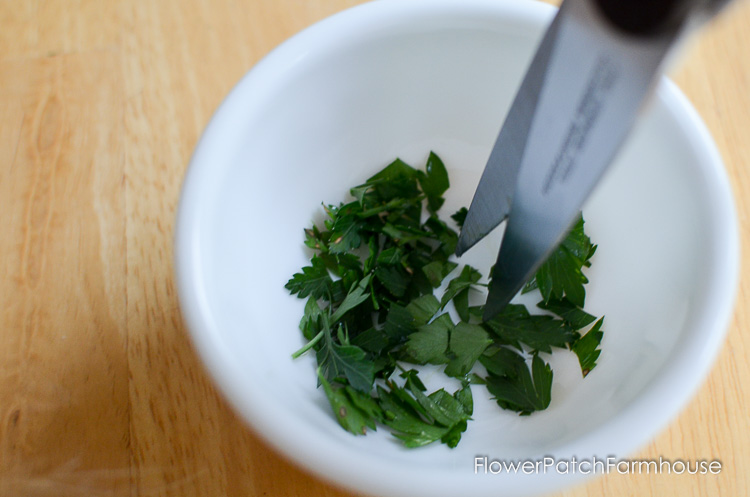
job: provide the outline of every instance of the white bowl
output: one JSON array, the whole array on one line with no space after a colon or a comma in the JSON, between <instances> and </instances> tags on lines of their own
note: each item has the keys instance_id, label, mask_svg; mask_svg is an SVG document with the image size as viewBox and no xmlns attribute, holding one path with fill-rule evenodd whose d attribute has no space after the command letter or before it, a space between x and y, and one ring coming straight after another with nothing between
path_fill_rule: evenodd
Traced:
<instances>
[{"instance_id":1,"label":"white bowl","mask_svg":"<svg viewBox=\"0 0 750 497\"><path fill-rule=\"evenodd\" d=\"M607 318L599 365L583 380L572 352L558 351L551 358L555 375L550 408L525 418L498 409L484 388L475 389L475 416L457 449L436 445L415 450L403 449L385 429L357 438L339 428L316 381L312 356L292 361L290 354L304 343L297 326L305 303L283 289L287 279L310 259L303 245L303 229L321 218L320 203L344 201L349 189L397 157L421 168L430 150L437 152L448 166L452 181L443 215L469 203L494 140L528 61L555 9L543 4L525 1L482 0L380 1L344 11L307 29L273 51L243 78L217 111L196 148L185 179L176 225L176 273L182 312L198 351L221 390L250 426L287 457L321 477L355 491L393 496L528 495L555 490L589 476L583 473L559 474L556 467L530 474L475 474L475 456L499 460L623 458L644 444L678 413L704 379L723 340L733 306L738 274L738 234L731 193L719 155L698 116L676 88L666 81L584 211L590 236L599 246L589 277L587 309ZM486 274L498 250L496 235L468 252L465 259Z\"/></svg>"}]
</instances>

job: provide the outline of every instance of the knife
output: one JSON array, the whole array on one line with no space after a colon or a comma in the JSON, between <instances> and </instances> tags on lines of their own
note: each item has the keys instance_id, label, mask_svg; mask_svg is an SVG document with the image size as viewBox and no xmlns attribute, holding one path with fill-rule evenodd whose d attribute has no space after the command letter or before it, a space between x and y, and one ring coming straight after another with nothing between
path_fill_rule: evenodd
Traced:
<instances>
[{"instance_id":1,"label":"knife","mask_svg":"<svg viewBox=\"0 0 750 497\"><path fill-rule=\"evenodd\" d=\"M482 175L459 236L456 253L459 257L507 218L507 222L497 260L492 273L483 319L488 321L505 307L564 238L577 218L582 206L606 170L656 86L670 51L685 34L718 12L728 0L565 0L542 38L504 122Z\"/></svg>"}]
</instances>

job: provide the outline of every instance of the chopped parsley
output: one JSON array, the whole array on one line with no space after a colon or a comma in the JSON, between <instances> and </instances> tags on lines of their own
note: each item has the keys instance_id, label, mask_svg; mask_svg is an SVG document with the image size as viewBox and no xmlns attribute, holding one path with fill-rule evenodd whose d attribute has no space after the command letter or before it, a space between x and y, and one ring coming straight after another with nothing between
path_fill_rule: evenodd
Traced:
<instances>
[{"instance_id":1,"label":"chopped parsley","mask_svg":"<svg viewBox=\"0 0 750 497\"><path fill-rule=\"evenodd\" d=\"M308 341L293 357L314 352L317 364L318 385L322 388L341 427L358 436L384 426L407 447L419 447L438 441L455 448L473 413L472 386L486 388L500 408L526 415L547 408L551 402L552 370L543 357L559 349L568 349L577 355L584 378L595 366L600 352L603 320L584 311L586 277L583 273L597 248L585 233L582 216L563 242L525 286L523 292L538 290L542 299L535 314L521 304L511 304L486 323L481 320L483 306L470 306L470 294L486 286L478 269L452 260L459 234L438 216L450 179L441 158L431 152L423 171L397 159L362 184L351 188L349 202L323 206L327 217L323 225L306 229L304 244L313 251L309 264L293 275L284 288L306 302L299 329ZM429 393L414 367L429 365L440 368L447 377L455 378L460 388L451 393L442 388ZM461 227L467 211L464 207L451 216L453 226Z\"/></svg>"}]
</instances>

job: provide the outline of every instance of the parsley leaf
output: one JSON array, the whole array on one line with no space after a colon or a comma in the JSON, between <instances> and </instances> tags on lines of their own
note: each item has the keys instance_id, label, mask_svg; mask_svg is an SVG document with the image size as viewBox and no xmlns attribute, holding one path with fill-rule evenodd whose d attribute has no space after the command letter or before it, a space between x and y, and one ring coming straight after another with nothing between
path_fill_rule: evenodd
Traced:
<instances>
[{"instance_id":1,"label":"parsley leaf","mask_svg":"<svg viewBox=\"0 0 750 497\"><path fill-rule=\"evenodd\" d=\"M366 185L370 185L380 200L387 201L399 198L404 198L409 199L419 195L416 170L401 160L397 159L382 170L367 180Z\"/></svg>"},{"instance_id":2,"label":"parsley leaf","mask_svg":"<svg viewBox=\"0 0 750 497\"><path fill-rule=\"evenodd\" d=\"M353 285L349 292L329 320L334 322L338 321L348 312L369 299L369 293L367 293L371 276L369 275Z\"/></svg>"},{"instance_id":3,"label":"parsley leaf","mask_svg":"<svg viewBox=\"0 0 750 497\"><path fill-rule=\"evenodd\" d=\"M509 304L503 311L484 324L498 337L501 343L512 345L521 351L521 343L536 351L551 352L552 347L565 348L579 337L576 332L562 320L548 315L531 315L524 305L518 304Z\"/></svg>"},{"instance_id":4,"label":"parsley leaf","mask_svg":"<svg viewBox=\"0 0 750 497\"><path fill-rule=\"evenodd\" d=\"M331 228L329 250L332 253L345 253L357 248L361 245L362 241L361 231L365 225L363 221L355 214L358 209L358 204L354 202L341 207L336 212Z\"/></svg>"},{"instance_id":5,"label":"parsley leaf","mask_svg":"<svg viewBox=\"0 0 750 497\"><path fill-rule=\"evenodd\" d=\"M603 335L602 327L604 318L600 318L589 331L572 345L571 349L578 357L583 376L586 377L592 369L596 366L596 362L601 352L599 348Z\"/></svg>"},{"instance_id":6,"label":"parsley leaf","mask_svg":"<svg viewBox=\"0 0 750 497\"><path fill-rule=\"evenodd\" d=\"M432 294L427 294L416 298L409 303L406 308L413 317L415 325L420 326L428 323L432 318L440 309L440 304L436 297Z\"/></svg>"},{"instance_id":7,"label":"parsley leaf","mask_svg":"<svg viewBox=\"0 0 750 497\"><path fill-rule=\"evenodd\" d=\"M311 340L321 331L319 325L321 317L323 311L321 309L317 299L311 296L306 303L304 314L300 322L299 328L303 332L303 336L309 340Z\"/></svg>"},{"instance_id":8,"label":"parsley leaf","mask_svg":"<svg viewBox=\"0 0 750 497\"><path fill-rule=\"evenodd\" d=\"M350 338L350 343L359 347L368 352L379 355L388 349L391 344L387 336L383 332L383 331L374 327L370 327Z\"/></svg>"},{"instance_id":9,"label":"parsley leaf","mask_svg":"<svg viewBox=\"0 0 750 497\"><path fill-rule=\"evenodd\" d=\"M452 331L450 337L450 351L453 357L445 369L445 374L454 377L462 377L469 373L477 360L484 351L492 342L488 334L481 326L460 321Z\"/></svg>"},{"instance_id":10,"label":"parsley leaf","mask_svg":"<svg viewBox=\"0 0 750 497\"><path fill-rule=\"evenodd\" d=\"M518 363L524 359L518 353L509 348L500 346L493 346L488 348L485 352L479 359L480 363L484 366L488 373L495 376L502 376L512 378L517 378Z\"/></svg>"},{"instance_id":11,"label":"parsley leaf","mask_svg":"<svg viewBox=\"0 0 750 497\"><path fill-rule=\"evenodd\" d=\"M407 291L411 278L411 277L405 269L398 266L391 265L389 266L380 266L375 269L375 276L382 285L395 297L403 297Z\"/></svg>"},{"instance_id":12,"label":"parsley leaf","mask_svg":"<svg viewBox=\"0 0 750 497\"><path fill-rule=\"evenodd\" d=\"M596 320L596 317L586 312L582 309L566 299L560 300L552 300L539 302L537 306L542 309L552 312L561 318L566 323L570 325L573 329L578 330L587 326Z\"/></svg>"},{"instance_id":13,"label":"parsley leaf","mask_svg":"<svg viewBox=\"0 0 750 497\"><path fill-rule=\"evenodd\" d=\"M532 360L530 371L525 360L520 356L516 355L509 363L509 374L501 376L492 374L488 375L486 379L487 390L494 395L496 401L502 408L516 411L523 416L535 411L546 409L551 401L551 388L553 376L550 366L535 354Z\"/></svg>"},{"instance_id":14,"label":"parsley leaf","mask_svg":"<svg viewBox=\"0 0 750 497\"><path fill-rule=\"evenodd\" d=\"M357 436L383 425L407 447L418 447L436 442L455 448L469 424L474 404L471 385L487 390L501 408L526 414L546 408L551 400L552 370L539 354L564 347L577 355L584 377L595 365L600 353L603 321L583 310L587 279L583 273L596 249L584 231L582 217L523 291L539 290L543 299L536 305L545 313L532 315L525 306L512 304L490 321L481 322L482 306L469 306L469 292L483 286L480 273L472 266L458 264L453 258L459 234L437 215L450 184L445 164L431 152L422 171L397 159L350 191L351 199L338 204L322 204L327 216L321 227L314 225L304 231L304 245L313 252L310 263L286 281L285 289L306 301L299 327L307 342L292 357L315 351L318 381L340 426ZM462 387L451 394L441 388L429 394L416 369L403 370L404 363L440 365L445 376L460 379ZM450 218L461 227L468 211L463 207ZM487 376L480 377L475 367L480 362ZM444 287L441 298L433 292ZM397 370L401 379L391 379Z\"/></svg>"},{"instance_id":15,"label":"parsley leaf","mask_svg":"<svg viewBox=\"0 0 750 497\"><path fill-rule=\"evenodd\" d=\"M427 195L427 207L429 211L434 213L441 207L444 202L443 195L450 185L447 171L441 159L434 153L434 152L430 152L424 171L417 171L417 177L422 190Z\"/></svg>"},{"instance_id":16,"label":"parsley leaf","mask_svg":"<svg viewBox=\"0 0 750 497\"><path fill-rule=\"evenodd\" d=\"M382 419L383 415L382 410L376 401L369 395L354 389L347 385L335 387L327 380L318 367L318 379L327 397L338 422L346 430L356 435L365 435L368 428L376 431L376 422Z\"/></svg>"},{"instance_id":17,"label":"parsley leaf","mask_svg":"<svg viewBox=\"0 0 750 497\"><path fill-rule=\"evenodd\" d=\"M425 421L418 410L394 393L399 388L391 385L391 391L378 386L377 391L379 403L384 413L383 423L393 431L394 436L402 441L406 447L412 448L424 446L439 440L449 432L450 428ZM407 391L401 389L403 393Z\"/></svg>"},{"instance_id":18,"label":"parsley leaf","mask_svg":"<svg viewBox=\"0 0 750 497\"><path fill-rule=\"evenodd\" d=\"M438 244L431 256L435 259L445 261L450 257L454 255L458 240L458 234L443 221L433 215L428 218L424 224L424 228L429 237L437 240Z\"/></svg>"},{"instance_id":19,"label":"parsley leaf","mask_svg":"<svg viewBox=\"0 0 750 497\"><path fill-rule=\"evenodd\" d=\"M421 382L417 383L413 379L416 375L407 376L406 386L420 406L424 409L424 413L437 424L448 427L452 426L468 417L461 403L450 395L443 389L439 389L428 396L424 394L425 387Z\"/></svg>"},{"instance_id":20,"label":"parsley leaf","mask_svg":"<svg viewBox=\"0 0 750 497\"><path fill-rule=\"evenodd\" d=\"M399 343L405 340L415 329L414 318L410 312L403 306L395 303L391 305L387 315L384 327L384 331L386 335L393 342Z\"/></svg>"},{"instance_id":21,"label":"parsley leaf","mask_svg":"<svg viewBox=\"0 0 750 497\"><path fill-rule=\"evenodd\" d=\"M452 320L448 314L443 314L430 323L423 325L415 332L410 335L405 346L405 354L409 361L418 364L424 364L428 363L437 364L442 364L448 362L447 353L448 349L450 332L454 327Z\"/></svg>"},{"instance_id":22,"label":"parsley leaf","mask_svg":"<svg viewBox=\"0 0 750 497\"><path fill-rule=\"evenodd\" d=\"M465 207L461 207L458 211L454 213L451 217L456 223L459 227L463 227L466 217L468 213L468 209Z\"/></svg>"},{"instance_id":23,"label":"parsley leaf","mask_svg":"<svg viewBox=\"0 0 750 497\"><path fill-rule=\"evenodd\" d=\"M285 286L292 294L298 294L298 297L303 298L310 296L317 298L322 298L332 291L333 282L322 258L315 255L311 261L311 266L304 266L301 273L295 273Z\"/></svg>"},{"instance_id":24,"label":"parsley leaf","mask_svg":"<svg viewBox=\"0 0 750 497\"><path fill-rule=\"evenodd\" d=\"M441 307L445 307L449 301L455 298L460 292L468 292L469 288L476 284L482 276L477 270L466 264L459 275L450 281L441 300Z\"/></svg>"},{"instance_id":25,"label":"parsley leaf","mask_svg":"<svg viewBox=\"0 0 750 497\"><path fill-rule=\"evenodd\" d=\"M441 261L435 260L423 266L422 270L433 288L439 287L444 279L446 277L457 267L457 263L446 261Z\"/></svg>"},{"instance_id":26,"label":"parsley leaf","mask_svg":"<svg viewBox=\"0 0 750 497\"><path fill-rule=\"evenodd\" d=\"M451 396L442 388L428 395L424 394L425 386L417 379L416 371L411 370L402 374L406 379L406 386L400 387L388 381L389 391L377 386L379 400L384 414L384 424L392 429L394 436L402 441L406 447L418 447L430 444L439 440L454 448L457 445L470 417L471 393L466 386Z\"/></svg>"},{"instance_id":27,"label":"parsley leaf","mask_svg":"<svg viewBox=\"0 0 750 497\"><path fill-rule=\"evenodd\" d=\"M584 286L588 281L582 270L588 263L596 248L591 243L589 237L583 232L584 224L582 215L561 244L539 268L534 279L534 283L541 293L545 302L555 299L559 300L566 296L570 302L582 308L585 300L585 291Z\"/></svg>"},{"instance_id":28,"label":"parsley leaf","mask_svg":"<svg viewBox=\"0 0 750 497\"><path fill-rule=\"evenodd\" d=\"M347 343L339 344L334 340L325 315L323 315L324 325L322 335L321 345L316 354L316 358L323 375L330 381L340 378L345 378L353 388L368 393L372 388L374 380L374 368L372 362L368 360L365 351L359 347Z\"/></svg>"}]
</instances>

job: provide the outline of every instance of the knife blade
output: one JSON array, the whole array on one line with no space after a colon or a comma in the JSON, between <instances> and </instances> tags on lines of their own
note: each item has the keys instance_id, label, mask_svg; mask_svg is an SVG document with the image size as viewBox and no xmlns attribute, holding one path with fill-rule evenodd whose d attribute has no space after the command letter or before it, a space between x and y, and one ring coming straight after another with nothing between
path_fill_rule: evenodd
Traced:
<instances>
[{"instance_id":1,"label":"knife blade","mask_svg":"<svg viewBox=\"0 0 750 497\"><path fill-rule=\"evenodd\" d=\"M661 2L674 5L676 9L657 12L663 22L652 22L640 33L607 17L607 5L617 5L606 0L565 0L545 33L498 136L461 230L456 253L460 255L481 239L507 217L507 225L491 279L483 319L489 320L507 305L561 241L577 218L583 204L608 167L659 79L666 56L685 28L687 17L684 1Z\"/></svg>"}]
</instances>

